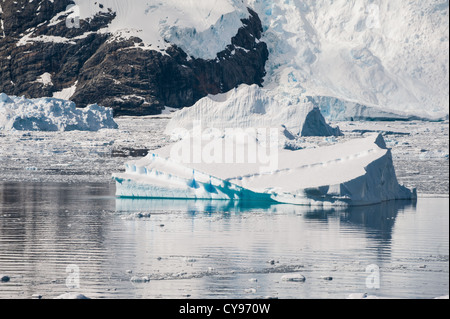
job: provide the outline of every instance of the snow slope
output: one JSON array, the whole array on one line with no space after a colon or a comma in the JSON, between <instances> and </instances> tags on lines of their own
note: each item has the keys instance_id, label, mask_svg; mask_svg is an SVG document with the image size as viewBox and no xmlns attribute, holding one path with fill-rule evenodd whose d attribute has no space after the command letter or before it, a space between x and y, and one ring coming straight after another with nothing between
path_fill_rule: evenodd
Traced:
<instances>
[{"instance_id":1,"label":"snow slope","mask_svg":"<svg viewBox=\"0 0 450 319\"><path fill-rule=\"evenodd\" d=\"M21 97L10 97L3 93L0 93L0 130L37 131L72 131L76 130L85 131L97 131L101 129L117 129L118 125L114 122L112 109L107 108L96 105L91 105L84 109L77 109L74 102L52 98L28 99Z\"/></svg>"},{"instance_id":2,"label":"snow slope","mask_svg":"<svg viewBox=\"0 0 450 319\"><path fill-rule=\"evenodd\" d=\"M266 31L262 40L268 44L270 55L265 87L283 86L287 91L295 90L306 95L330 97L375 108L370 113L375 114L378 108L389 112L400 112L434 118L448 115L449 89L449 21L448 1L442 0L408 1L404 0L388 1L356 0L352 1L342 0L248 0L248 4L259 14ZM347 111L346 117L351 117L354 110L350 107Z\"/></svg>"},{"instance_id":3,"label":"snow slope","mask_svg":"<svg viewBox=\"0 0 450 319\"><path fill-rule=\"evenodd\" d=\"M207 0L168 0L163 2L158 0L104 0L99 3L91 0L75 0L77 7L73 8L74 14L79 15L81 19L89 18L99 12L107 12L111 10L116 13L116 17L104 32L112 32L118 37L128 38L134 36L141 38L145 42L146 48L163 52L164 49L171 45L168 42L178 45L188 54L197 58L215 59L217 53L221 51L231 42L231 38L236 35L238 30L242 25L241 19L249 17L249 13L243 1L237 0L217 0L213 1Z\"/></svg>"},{"instance_id":4,"label":"snow slope","mask_svg":"<svg viewBox=\"0 0 450 319\"><path fill-rule=\"evenodd\" d=\"M193 106L179 111L174 114L166 129L166 134L170 135L180 129L192 130L195 123L199 121L207 128L213 128L221 130L231 128L277 128L283 126L295 135L304 136L327 136L340 135L339 129L330 127L325 121L319 110L312 104L298 96L282 95L275 91L269 91L254 85L243 85L227 93L214 96L210 95L200 100Z\"/></svg>"},{"instance_id":5,"label":"snow slope","mask_svg":"<svg viewBox=\"0 0 450 319\"><path fill-rule=\"evenodd\" d=\"M240 200L262 200L305 205L329 206L366 205L394 199L412 199L416 197L416 192L399 185L396 176L392 160L391 150L387 149L382 135L374 134L368 137L326 147L293 151L278 149L276 167L268 167L266 162L259 156L256 162L223 162L189 161L183 156L184 162L174 156L174 149L186 147L196 148L189 139L185 139L173 145L158 150L144 159L126 163L126 173L113 174L117 185L117 195L121 197L144 198L174 198ZM235 141L237 155L245 145ZM214 139L212 143L227 142L228 136L220 139ZM263 153L272 155L270 146L263 147Z\"/></svg>"}]
</instances>

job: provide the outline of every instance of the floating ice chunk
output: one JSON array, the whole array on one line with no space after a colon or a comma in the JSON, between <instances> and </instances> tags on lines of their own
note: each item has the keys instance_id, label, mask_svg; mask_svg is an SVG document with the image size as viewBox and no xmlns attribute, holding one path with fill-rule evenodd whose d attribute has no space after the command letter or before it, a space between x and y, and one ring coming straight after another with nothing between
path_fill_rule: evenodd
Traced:
<instances>
[{"instance_id":1,"label":"floating ice chunk","mask_svg":"<svg viewBox=\"0 0 450 319\"><path fill-rule=\"evenodd\" d=\"M73 102L59 99L51 98L27 99L23 97L10 97L2 93L0 96L0 130L37 131L97 131L101 129L117 129L118 127L113 118L113 113L112 109L99 106L95 104L79 110Z\"/></svg>"},{"instance_id":2,"label":"floating ice chunk","mask_svg":"<svg viewBox=\"0 0 450 319\"><path fill-rule=\"evenodd\" d=\"M150 281L149 277L145 276L143 277L135 276L134 276L129 280L133 283L146 283L150 282Z\"/></svg>"},{"instance_id":3,"label":"floating ice chunk","mask_svg":"<svg viewBox=\"0 0 450 319\"><path fill-rule=\"evenodd\" d=\"M254 294L258 291L254 288L247 288L249 289L244 289L244 292L248 294Z\"/></svg>"},{"instance_id":4,"label":"floating ice chunk","mask_svg":"<svg viewBox=\"0 0 450 319\"><path fill-rule=\"evenodd\" d=\"M259 145L265 155L271 152L276 161L268 165L264 157L254 157L254 162L232 162L181 161L173 158L172 148L203 148L202 144L194 145L193 139L185 139L161 149L143 159L127 163L127 167L144 167L148 170L161 172L157 175L140 174L138 169L129 169L124 173L113 174L117 187L117 196L131 198L161 198L225 200L253 200L313 206L353 206L373 204L396 199L416 199L416 191L399 185L396 175L391 153L381 134L373 134L363 138L357 138L344 143L336 143L330 146L292 151L280 148L268 150L264 145ZM251 136L242 143L233 145L236 154L248 150L244 147L253 140ZM232 137L228 136L213 139L213 143L227 143ZM193 182L193 171L195 171L195 188ZM217 191L211 193L211 186ZM165 178L170 174L172 178Z\"/></svg>"},{"instance_id":5,"label":"floating ice chunk","mask_svg":"<svg viewBox=\"0 0 450 319\"><path fill-rule=\"evenodd\" d=\"M303 275L299 274L291 274L287 275L284 275L281 279L282 281L287 282L305 282L306 280L306 279Z\"/></svg>"}]
</instances>

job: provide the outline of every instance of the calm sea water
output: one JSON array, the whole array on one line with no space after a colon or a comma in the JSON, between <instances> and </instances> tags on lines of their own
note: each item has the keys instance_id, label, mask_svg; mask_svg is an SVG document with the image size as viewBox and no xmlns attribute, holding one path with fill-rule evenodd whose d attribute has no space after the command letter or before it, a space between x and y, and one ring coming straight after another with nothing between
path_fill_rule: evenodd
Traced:
<instances>
[{"instance_id":1,"label":"calm sea water","mask_svg":"<svg viewBox=\"0 0 450 319\"><path fill-rule=\"evenodd\" d=\"M92 298L264 298L268 297L284 299L317 298L346 298L351 294L366 294L388 298L433 298L449 294L449 198L420 198L417 203L397 201L369 207L325 211L290 205L241 204L226 202L151 200L122 200L114 198L114 184L74 184L0 183L0 274L8 275L12 280L0 284L0 298L31 298L35 293L50 299L67 292L82 293ZM306 282L285 282L282 276L300 274L306 278ZM136 282L137 278L147 277L148 282Z\"/></svg>"}]
</instances>

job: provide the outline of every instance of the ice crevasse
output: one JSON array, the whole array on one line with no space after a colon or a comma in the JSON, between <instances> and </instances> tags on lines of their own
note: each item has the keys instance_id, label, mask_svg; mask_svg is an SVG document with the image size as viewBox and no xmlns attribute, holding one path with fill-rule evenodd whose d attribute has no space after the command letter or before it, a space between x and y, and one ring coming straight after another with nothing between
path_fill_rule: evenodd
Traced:
<instances>
[{"instance_id":1,"label":"ice crevasse","mask_svg":"<svg viewBox=\"0 0 450 319\"><path fill-rule=\"evenodd\" d=\"M267 201L300 205L321 206L353 206L374 204L390 200L413 199L417 197L416 190L412 190L400 185L397 179L392 158L391 150L387 148L382 135L374 134L362 138L354 139L347 142L319 148L292 150L281 148L276 149L276 165L268 165L268 161L258 160L253 163L224 163L197 161L183 161L176 157L174 150L187 149L194 144L192 139L187 138L153 152L143 159L126 163L126 172L113 174L117 186L116 193L118 197L135 198L169 198L173 199ZM235 136L224 136L204 141L203 150L206 145L213 148L217 145L225 145L229 139L236 141ZM268 145L258 145L258 152L269 154L275 150ZM245 143L235 143L237 153L250 144ZM253 136L247 136L246 141L252 141Z\"/></svg>"}]
</instances>

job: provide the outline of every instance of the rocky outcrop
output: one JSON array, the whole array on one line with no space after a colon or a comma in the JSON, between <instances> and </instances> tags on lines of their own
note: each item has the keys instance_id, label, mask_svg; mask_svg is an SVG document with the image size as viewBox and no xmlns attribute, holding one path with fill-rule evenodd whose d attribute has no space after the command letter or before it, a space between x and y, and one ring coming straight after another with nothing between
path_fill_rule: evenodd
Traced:
<instances>
[{"instance_id":1,"label":"rocky outcrop","mask_svg":"<svg viewBox=\"0 0 450 319\"><path fill-rule=\"evenodd\" d=\"M206 95L225 92L243 83L262 85L268 53L266 44L260 41L262 29L261 22L256 13L249 9L249 18L242 20L243 25L224 51L218 53L215 60L206 60L189 57L182 49L174 45L170 46L165 53L141 49L142 40L138 38L118 39L111 34L98 31L108 25L115 16L114 12L103 12L88 20L80 20L80 28L68 28L65 22L68 16L64 11L71 0L39 1L18 0L14 1L1 2L0 25L0 92L31 98L50 96L65 89L74 87L70 98L79 106L83 107L93 103L113 108L116 115L148 115L159 114L165 106L177 108L190 106Z\"/></svg>"}]
</instances>

